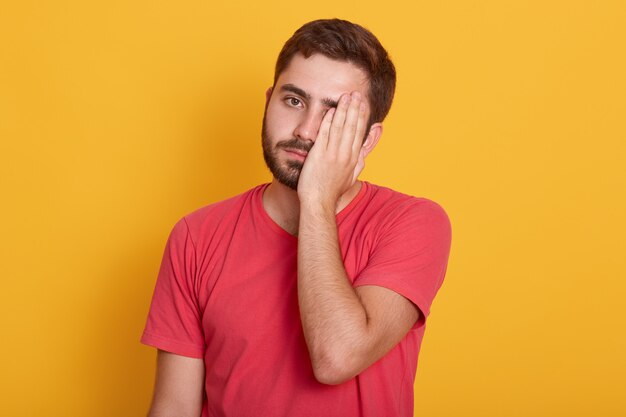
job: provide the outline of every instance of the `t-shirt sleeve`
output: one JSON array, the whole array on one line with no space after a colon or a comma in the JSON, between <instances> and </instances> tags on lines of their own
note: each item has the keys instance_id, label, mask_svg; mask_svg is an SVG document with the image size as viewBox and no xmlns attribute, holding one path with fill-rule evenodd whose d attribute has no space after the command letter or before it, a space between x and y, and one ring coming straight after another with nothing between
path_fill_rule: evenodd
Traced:
<instances>
[{"instance_id":1,"label":"t-shirt sleeve","mask_svg":"<svg viewBox=\"0 0 626 417\"><path fill-rule=\"evenodd\" d=\"M417 199L395 216L390 216L386 225L381 229L379 238L371 253L368 264L355 279L354 286L375 285L390 289L404 296L416 305L422 313L415 327L422 325L429 314L431 304L443 281L446 272L451 242L451 227L449 219L443 208L433 201L424 199Z\"/></svg>"},{"instance_id":2,"label":"t-shirt sleeve","mask_svg":"<svg viewBox=\"0 0 626 417\"><path fill-rule=\"evenodd\" d=\"M182 218L174 226L167 241L156 283L146 324L140 342L172 353L195 358L202 358L205 349L200 310L198 306L196 287L196 256L194 243L191 238L186 220Z\"/></svg>"}]
</instances>

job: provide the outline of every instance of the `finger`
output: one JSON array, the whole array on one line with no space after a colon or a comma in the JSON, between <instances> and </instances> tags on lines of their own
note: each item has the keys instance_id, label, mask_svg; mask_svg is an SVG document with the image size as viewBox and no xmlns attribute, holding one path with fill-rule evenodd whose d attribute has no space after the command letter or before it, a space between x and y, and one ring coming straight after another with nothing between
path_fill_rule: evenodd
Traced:
<instances>
[{"instance_id":1,"label":"finger","mask_svg":"<svg viewBox=\"0 0 626 417\"><path fill-rule=\"evenodd\" d=\"M358 158L357 163L354 169L353 174L352 184L354 184L358 178L358 177L364 168L365 163L364 161L365 157L365 153L364 149L361 149L358 154Z\"/></svg>"},{"instance_id":2,"label":"finger","mask_svg":"<svg viewBox=\"0 0 626 417\"><path fill-rule=\"evenodd\" d=\"M353 92L351 96L351 101L346 116L342 133L342 137L338 147L342 152L350 152L352 148L358 122L359 112L361 101L361 94L358 92Z\"/></svg>"},{"instance_id":3,"label":"finger","mask_svg":"<svg viewBox=\"0 0 626 417\"><path fill-rule=\"evenodd\" d=\"M362 147L364 143L364 139L366 131L367 124L366 111L366 104L362 101L360 104L358 117L356 129L352 144L352 149L353 153L358 153Z\"/></svg>"},{"instance_id":4,"label":"finger","mask_svg":"<svg viewBox=\"0 0 626 417\"><path fill-rule=\"evenodd\" d=\"M322 149L326 149L328 144L328 140L330 132L331 124L333 120L333 116L335 112L335 108L330 108L325 114L322 120L315 143L318 147Z\"/></svg>"},{"instance_id":5,"label":"finger","mask_svg":"<svg viewBox=\"0 0 626 417\"><path fill-rule=\"evenodd\" d=\"M337 149L337 144L341 139L342 134L347 111L350 103L350 94L345 94L341 96L334 115L331 126L330 131L328 142L328 149Z\"/></svg>"}]
</instances>

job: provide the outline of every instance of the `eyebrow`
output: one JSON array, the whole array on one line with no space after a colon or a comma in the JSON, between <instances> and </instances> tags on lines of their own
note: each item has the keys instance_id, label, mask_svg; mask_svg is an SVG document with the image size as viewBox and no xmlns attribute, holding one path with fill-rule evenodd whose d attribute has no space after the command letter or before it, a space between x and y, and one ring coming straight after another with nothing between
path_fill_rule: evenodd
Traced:
<instances>
[{"instance_id":1,"label":"eyebrow","mask_svg":"<svg viewBox=\"0 0 626 417\"><path fill-rule=\"evenodd\" d=\"M312 96L302 89L292 84L283 84L280 89L282 91L288 91L298 95L310 101ZM324 98L321 100L324 105L328 107L335 108L338 106L338 101L328 98Z\"/></svg>"}]
</instances>

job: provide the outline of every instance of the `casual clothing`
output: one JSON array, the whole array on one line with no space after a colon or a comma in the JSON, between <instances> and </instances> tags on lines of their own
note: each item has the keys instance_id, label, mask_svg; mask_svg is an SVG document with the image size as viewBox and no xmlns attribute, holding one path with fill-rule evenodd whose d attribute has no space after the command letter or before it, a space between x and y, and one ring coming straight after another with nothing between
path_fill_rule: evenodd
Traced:
<instances>
[{"instance_id":1,"label":"casual clothing","mask_svg":"<svg viewBox=\"0 0 626 417\"><path fill-rule=\"evenodd\" d=\"M206 368L205 393L202 416L335 416L348 417L413 416L413 386L419 349L431 303L444 278L450 245L450 223L444 210L433 201L409 196L365 182L357 196L336 217L341 250L347 275L354 286L377 285L393 290L412 301L421 311L420 319L404 339L385 356L351 380L335 386L321 384L314 377L300 321L297 294L297 238L287 233L270 218L263 207L262 196L267 184L261 185L233 198L204 207L182 218L174 227L167 242L142 342L166 351L195 358L203 358Z\"/></svg>"}]
</instances>

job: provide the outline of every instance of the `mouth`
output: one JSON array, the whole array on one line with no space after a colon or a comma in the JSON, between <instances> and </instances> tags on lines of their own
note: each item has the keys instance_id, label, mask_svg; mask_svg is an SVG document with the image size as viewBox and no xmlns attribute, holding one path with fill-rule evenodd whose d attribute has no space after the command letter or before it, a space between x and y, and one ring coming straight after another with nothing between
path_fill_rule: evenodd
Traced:
<instances>
[{"instance_id":1,"label":"mouth","mask_svg":"<svg viewBox=\"0 0 626 417\"><path fill-rule=\"evenodd\" d=\"M309 152L298 149L288 148L283 148L283 150L287 153L292 156L294 156L300 159L305 159L308 153Z\"/></svg>"}]
</instances>

